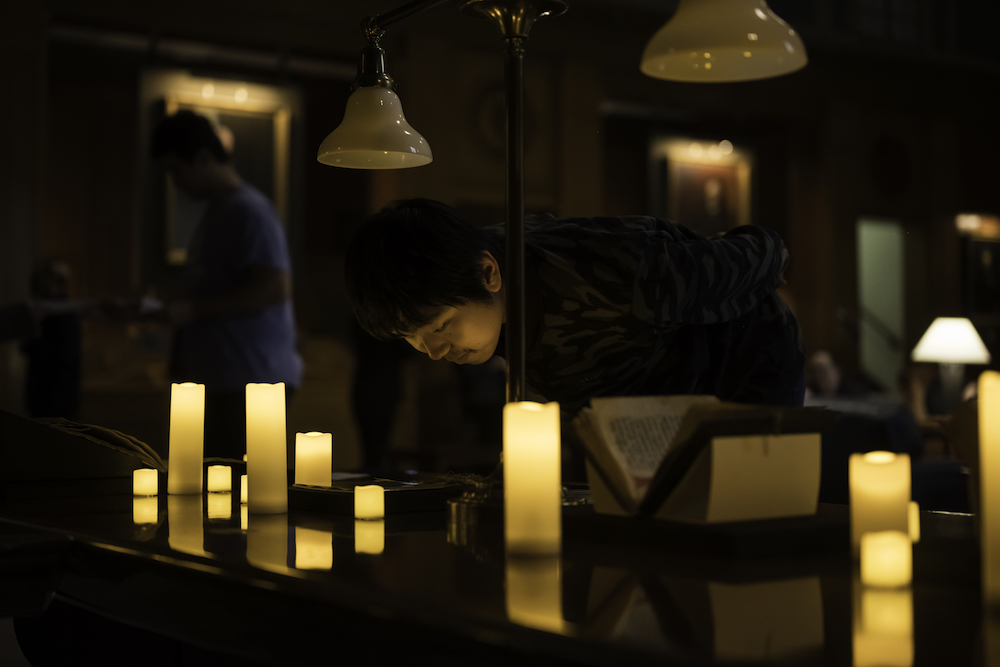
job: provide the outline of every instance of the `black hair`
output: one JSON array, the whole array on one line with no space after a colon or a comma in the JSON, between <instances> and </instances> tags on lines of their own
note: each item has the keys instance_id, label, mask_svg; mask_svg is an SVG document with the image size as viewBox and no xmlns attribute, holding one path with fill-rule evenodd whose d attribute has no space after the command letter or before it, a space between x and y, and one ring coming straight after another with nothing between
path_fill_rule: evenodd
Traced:
<instances>
[{"instance_id":1,"label":"black hair","mask_svg":"<svg viewBox=\"0 0 1000 667\"><path fill-rule=\"evenodd\" d=\"M153 158L160 158L170 153L189 163L193 162L196 155L201 149L207 149L216 161L224 164L230 161L231 155L226 151L210 121L205 117L188 110L182 110L173 115L163 118L156 127L154 134L151 153Z\"/></svg>"},{"instance_id":2,"label":"black hair","mask_svg":"<svg viewBox=\"0 0 1000 667\"><path fill-rule=\"evenodd\" d=\"M351 306L361 326L376 339L387 340L401 337L425 325L443 308L472 302L489 303L494 297L485 284L482 260L484 252L490 252L502 267L501 243L463 217L458 211L442 203L426 199L408 199L395 202L365 220L349 245L345 267L347 290Z\"/></svg>"}]
</instances>

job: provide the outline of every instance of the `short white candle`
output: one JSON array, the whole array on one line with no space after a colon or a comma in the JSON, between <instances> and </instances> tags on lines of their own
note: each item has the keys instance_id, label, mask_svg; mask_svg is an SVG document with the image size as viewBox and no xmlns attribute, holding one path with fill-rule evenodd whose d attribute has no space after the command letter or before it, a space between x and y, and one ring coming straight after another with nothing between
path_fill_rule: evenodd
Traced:
<instances>
[{"instance_id":1,"label":"short white candle","mask_svg":"<svg viewBox=\"0 0 1000 667\"><path fill-rule=\"evenodd\" d=\"M355 552L377 555L384 551L385 535L384 520L355 520Z\"/></svg>"},{"instance_id":2,"label":"short white candle","mask_svg":"<svg viewBox=\"0 0 1000 667\"><path fill-rule=\"evenodd\" d=\"M385 515L384 488L379 485L354 486L354 501L355 519L368 520L376 520L383 519Z\"/></svg>"},{"instance_id":3,"label":"short white candle","mask_svg":"<svg viewBox=\"0 0 1000 667\"><path fill-rule=\"evenodd\" d=\"M203 495L168 495L167 501L168 543L171 548L177 551L197 556L208 556L204 549L203 506Z\"/></svg>"},{"instance_id":4,"label":"short white candle","mask_svg":"<svg viewBox=\"0 0 1000 667\"><path fill-rule=\"evenodd\" d=\"M517 554L552 555L559 553L561 548L561 523L562 497L559 405L554 402L543 404L528 401L505 404L503 414L504 516L506 545L508 552Z\"/></svg>"},{"instance_id":5,"label":"short white candle","mask_svg":"<svg viewBox=\"0 0 1000 667\"><path fill-rule=\"evenodd\" d=\"M297 526L295 530L295 569L326 570L332 569L333 563L333 545L332 541L333 535L328 531L310 529Z\"/></svg>"},{"instance_id":6,"label":"short white candle","mask_svg":"<svg viewBox=\"0 0 1000 667\"><path fill-rule=\"evenodd\" d=\"M250 383L246 387L247 453L247 478L253 478L252 493L248 493L248 506L251 514L274 514L287 512L287 473L286 450L285 391L284 383L268 384Z\"/></svg>"},{"instance_id":7,"label":"short white candle","mask_svg":"<svg viewBox=\"0 0 1000 667\"><path fill-rule=\"evenodd\" d=\"M506 558L506 607L509 620L520 625L562 634L566 628L562 607L562 594L560 556L524 557L510 557Z\"/></svg>"},{"instance_id":8,"label":"short white candle","mask_svg":"<svg viewBox=\"0 0 1000 667\"><path fill-rule=\"evenodd\" d=\"M158 498L154 496L137 497L133 497L133 522L138 525L158 523Z\"/></svg>"},{"instance_id":9,"label":"short white candle","mask_svg":"<svg viewBox=\"0 0 1000 667\"><path fill-rule=\"evenodd\" d=\"M205 385L193 383L173 383L171 387L171 393L168 456L169 460L168 473L168 494L201 494L203 473Z\"/></svg>"},{"instance_id":10,"label":"short white candle","mask_svg":"<svg viewBox=\"0 0 1000 667\"><path fill-rule=\"evenodd\" d=\"M247 475L243 474L241 477L241 481L240 500L241 504L246 504L248 495L247 492Z\"/></svg>"},{"instance_id":11,"label":"short white candle","mask_svg":"<svg viewBox=\"0 0 1000 667\"><path fill-rule=\"evenodd\" d=\"M209 493L231 492L232 488L231 480L232 480L230 466L220 465L210 465L207 470L207 489Z\"/></svg>"},{"instance_id":12,"label":"short white candle","mask_svg":"<svg viewBox=\"0 0 1000 667\"><path fill-rule=\"evenodd\" d=\"M315 485L327 487L331 486L332 458L332 434L319 432L310 432L306 433L296 433L295 458L295 484Z\"/></svg>"},{"instance_id":13,"label":"short white candle","mask_svg":"<svg viewBox=\"0 0 1000 667\"><path fill-rule=\"evenodd\" d=\"M232 514L232 496L230 492L215 492L207 494L207 509L208 519L213 520L227 520L231 518Z\"/></svg>"},{"instance_id":14,"label":"short white candle","mask_svg":"<svg viewBox=\"0 0 1000 667\"><path fill-rule=\"evenodd\" d=\"M908 534L898 531L867 532L862 536L860 553L861 561L860 567L862 584L868 586L892 588L910 585L912 578L912 544Z\"/></svg>"},{"instance_id":15,"label":"short white candle","mask_svg":"<svg viewBox=\"0 0 1000 667\"><path fill-rule=\"evenodd\" d=\"M850 501L852 548L856 557L859 553L861 536L865 533L892 530L909 533L909 506L911 490L910 457L906 454L895 454L883 451L876 451L863 454L851 454L849 461L850 485Z\"/></svg>"},{"instance_id":16,"label":"short white candle","mask_svg":"<svg viewBox=\"0 0 1000 667\"><path fill-rule=\"evenodd\" d=\"M141 468L133 471L133 495L138 496L154 496L158 494L158 473L155 469L147 468Z\"/></svg>"}]
</instances>

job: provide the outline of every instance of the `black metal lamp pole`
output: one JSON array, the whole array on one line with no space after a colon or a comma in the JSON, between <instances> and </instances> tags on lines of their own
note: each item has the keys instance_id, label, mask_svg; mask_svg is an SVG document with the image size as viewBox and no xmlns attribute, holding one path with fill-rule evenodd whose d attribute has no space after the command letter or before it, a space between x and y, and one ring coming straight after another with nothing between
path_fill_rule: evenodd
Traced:
<instances>
[{"instance_id":1,"label":"black metal lamp pole","mask_svg":"<svg viewBox=\"0 0 1000 667\"><path fill-rule=\"evenodd\" d=\"M506 197L506 265L505 269L506 333L507 402L526 400L526 349L524 277L524 166L523 154L524 46L531 27L537 18L562 14L568 8L565 0L466 0L462 5L463 11L490 19L500 29L505 41ZM449 0L414 0L386 13L366 18L361 24L368 40L376 40L388 25L440 4Z\"/></svg>"}]
</instances>

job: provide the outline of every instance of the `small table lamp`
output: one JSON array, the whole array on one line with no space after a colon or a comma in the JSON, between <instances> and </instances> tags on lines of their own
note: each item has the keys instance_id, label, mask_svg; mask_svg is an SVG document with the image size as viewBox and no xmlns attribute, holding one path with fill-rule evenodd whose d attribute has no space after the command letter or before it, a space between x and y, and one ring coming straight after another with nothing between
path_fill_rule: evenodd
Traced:
<instances>
[{"instance_id":1,"label":"small table lamp","mask_svg":"<svg viewBox=\"0 0 1000 667\"><path fill-rule=\"evenodd\" d=\"M963 384L965 364L988 364L992 357L970 320L966 318L938 317L932 323L911 353L912 361L923 362L935 362L939 364L941 381L947 412L951 412L960 403Z\"/></svg>"}]
</instances>

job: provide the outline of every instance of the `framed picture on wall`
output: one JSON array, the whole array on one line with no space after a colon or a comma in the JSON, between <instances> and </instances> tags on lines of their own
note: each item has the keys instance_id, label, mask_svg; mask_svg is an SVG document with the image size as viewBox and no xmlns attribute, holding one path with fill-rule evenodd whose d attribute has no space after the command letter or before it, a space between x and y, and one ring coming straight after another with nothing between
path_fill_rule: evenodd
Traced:
<instances>
[{"instance_id":1,"label":"framed picture on wall","mask_svg":"<svg viewBox=\"0 0 1000 667\"><path fill-rule=\"evenodd\" d=\"M1000 239L968 237L964 240L965 250L965 271L964 282L965 310L972 316L1000 316Z\"/></svg>"},{"instance_id":2,"label":"framed picture on wall","mask_svg":"<svg viewBox=\"0 0 1000 667\"><path fill-rule=\"evenodd\" d=\"M727 140L718 141L698 140L680 137L668 137L653 142L652 156L661 166L651 172L657 175L653 188L659 195L661 214L704 235L711 235L724 232L736 226L751 223L750 181L752 172L752 162L748 152L740 149Z\"/></svg>"},{"instance_id":3,"label":"framed picture on wall","mask_svg":"<svg viewBox=\"0 0 1000 667\"><path fill-rule=\"evenodd\" d=\"M288 224L291 107L268 86L205 79L188 82L180 89L167 91L163 99L165 114L171 115L181 110L189 110L207 117L213 124L224 146L231 154L234 165L244 180L256 187L273 202L280 218ZM166 175L164 212L167 264L179 265L186 262L188 245L207 204L203 201L194 199L175 187L170 177Z\"/></svg>"}]
</instances>

